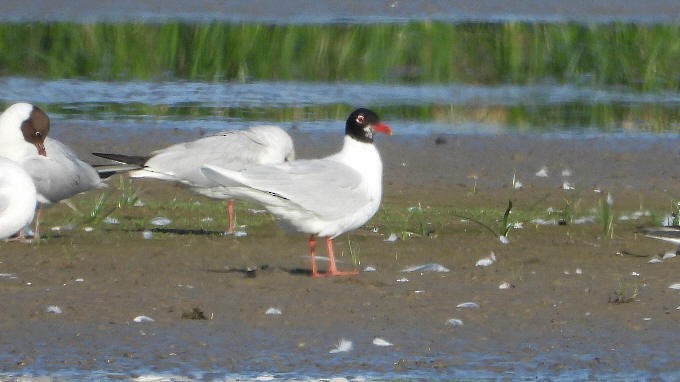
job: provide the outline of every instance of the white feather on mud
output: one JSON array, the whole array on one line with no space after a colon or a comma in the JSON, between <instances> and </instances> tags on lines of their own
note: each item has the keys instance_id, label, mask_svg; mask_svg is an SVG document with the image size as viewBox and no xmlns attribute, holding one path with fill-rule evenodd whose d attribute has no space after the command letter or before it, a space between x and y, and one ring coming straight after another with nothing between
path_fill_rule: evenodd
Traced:
<instances>
[{"instance_id":1,"label":"white feather on mud","mask_svg":"<svg viewBox=\"0 0 680 382\"><path fill-rule=\"evenodd\" d=\"M57 314L61 314L63 313L62 309L58 306L54 305L51 305L47 307L46 312L51 313Z\"/></svg>"},{"instance_id":2,"label":"white feather on mud","mask_svg":"<svg viewBox=\"0 0 680 382\"><path fill-rule=\"evenodd\" d=\"M491 251L490 255L486 257L480 259L476 262L475 266L478 267L486 267L492 265L496 260L495 252Z\"/></svg>"},{"instance_id":3,"label":"white feather on mud","mask_svg":"<svg viewBox=\"0 0 680 382\"><path fill-rule=\"evenodd\" d=\"M348 352L352 350L353 346L352 342L342 337L336 345L337 346L328 352L332 354L344 352Z\"/></svg>"},{"instance_id":4,"label":"white feather on mud","mask_svg":"<svg viewBox=\"0 0 680 382\"><path fill-rule=\"evenodd\" d=\"M119 224L119 220L118 219L113 217L107 216L103 221L103 223L108 224Z\"/></svg>"},{"instance_id":5,"label":"white feather on mud","mask_svg":"<svg viewBox=\"0 0 680 382\"><path fill-rule=\"evenodd\" d=\"M511 289L509 288L514 288L514 285L508 282L502 282L499 286L498 288L502 290Z\"/></svg>"},{"instance_id":6,"label":"white feather on mud","mask_svg":"<svg viewBox=\"0 0 680 382\"><path fill-rule=\"evenodd\" d=\"M459 326L463 326L463 321L459 319L455 318L452 318L446 321L447 326L448 325L456 327Z\"/></svg>"},{"instance_id":7,"label":"white feather on mud","mask_svg":"<svg viewBox=\"0 0 680 382\"><path fill-rule=\"evenodd\" d=\"M669 288L672 289L676 290L680 290L680 283L674 283L670 285Z\"/></svg>"},{"instance_id":8,"label":"white feather on mud","mask_svg":"<svg viewBox=\"0 0 680 382\"><path fill-rule=\"evenodd\" d=\"M673 258L677 256L678 255L674 252L669 252L671 251L664 253L664 255L662 257L663 260L665 260Z\"/></svg>"},{"instance_id":9,"label":"white feather on mud","mask_svg":"<svg viewBox=\"0 0 680 382\"><path fill-rule=\"evenodd\" d=\"M160 226L164 226L169 225L172 221L172 220L166 217L162 216L158 216L151 219L150 222L153 225Z\"/></svg>"},{"instance_id":10,"label":"white feather on mud","mask_svg":"<svg viewBox=\"0 0 680 382\"><path fill-rule=\"evenodd\" d=\"M474 302L465 302L457 305L456 308L462 309L473 308L479 308L479 304L478 304Z\"/></svg>"},{"instance_id":11,"label":"white feather on mud","mask_svg":"<svg viewBox=\"0 0 680 382\"><path fill-rule=\"evenodd\" d=\"M383 241L387 242L393 242L397 241L398 237L395 233L391 233L389 237Z\"/></svg>"},{"instance_id":12,"label":"white feather on mud","mask_svg":"<svg viewBox=\"0 0 680 382\"><path fill-rule=\"evenodd\" d=\"M435 263L428 263L430 264L426 264L415 266L409 267L402 270L402 272L447 272L451 271L447 268L439 264Z\"/></svg>"},{"instance_id":13,"label":"white feather on mud","mask_svg":"<svg viewBox=\"0 0 680 382\"><path fill-rule=\"evenodd\" d=\"M547 177L549 176L549 172L547 167L545 166L542 167L542 168L538 170L535 174L536 177Z\"/></svg>"},{"instance_id":14,"label":"white feather on mud","mask_svg":"<svg viewBox=\"0 0 680 382\"><path fill-rule=\"evenodd\" d=\"M150 322L154 322L155 320L149 317L144 315L142 315L135 317L133 320L133 322L138 323Z\"/></svg>"},{"instance_id":15,"label":"white feather on mud","mask_svg":"<svg viewBox=\"0 0 680 382\"><path fill-rule=\"evenodd\" d=\"M278 308L274 307L271 307L267 309L265 313L267 315L282 315L282 311Z\"/></svg>"},{"instance_id":16,"label":"white feather on mud","mask_svg":"<svg viewBox=\"0 0 680 382\"><path fill-rule=\"evenodd\" d=\"M393 344L389 342L384 339L377 337L372 340L373 345L383 347L393 346Z\"/></svg>"}]
</instances>

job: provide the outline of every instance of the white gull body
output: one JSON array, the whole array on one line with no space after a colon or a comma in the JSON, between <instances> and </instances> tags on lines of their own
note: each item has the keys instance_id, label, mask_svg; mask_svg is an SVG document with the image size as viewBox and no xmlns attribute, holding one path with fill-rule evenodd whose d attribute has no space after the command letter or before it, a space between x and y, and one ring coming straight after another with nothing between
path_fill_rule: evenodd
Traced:
<instances>
[{"instance_id":1,"label":"white gull body","mask_svg":"<svg viewBox=\"0 0 680 382\"><path fill-rule=\"evenodd\" d=\"M274 165L252 166L242 171L230 170L210 165L204 166L204 172L209 177L225 186L225 193L261 204L275 216L283 225L300 232L334 238L343 233L360 227L377 212L381 201L382 189L382 163L379 153L373 144L360 142L346 135L342 150L338 153L322 159L300 160Z\"/></svg>"},{"instance_id":2,"label":"white gull body","mask_svg":"<svg viewBox=\"0 0 680 382\"><path fill-rule=\"evenodd\" d=\"M106 187L93 167L79 159L71 149L57 140L46 137L49 130L49 118L42 110L28 103L18 103L10 106L0 116L0 156L8 158L16 162L31 176L37 192L37 202L48 205L94 188ZM39 225L36 217L36 232ZM37 139L34 135L41 135Z\"/></svg>"},{"instance_id":3,"label":"white gull body","mask_svg":"<svg viewBox=\"0 0 680 382\"><path fill-rule=\"evenodd\" d=\"M328 275L339 275L347 273L337 271L333 253L332 239L339 235L362 226L378 211L382 194L382 162L378 151L373 144L373 131L391 134L390 128L379 122L377 115L368 109L356 109L347 120L346 133L341 151L335 154L321 159L299 160L281 164L252 166L239 171L231 170L211 165L202 166L204 174L224 186L229 194L261 204L278 219L281 224L296 231L310 234L310 249L313 276L318 276L315 260L315 236L325 237L330 261Z\"/></svg>"},{"instance_id":4,"label":"white gull body","mask_svg":"<svg viewBox=\"0 0 680 382\"><path fill-rule=\"evenodd\" d=\"M31 223L35 212L36 202L36 190L31 178L18 163L6 158L0 157L0 239L5 239L16 233Z\"/></svg>"},{"instance_id":5,"label":"white gull body","mask_svg":"<svg viewBox=\"0 0 680 382\"><path fill-rule=\"evenodd\" d=\"M210 164L233 170L240 170L248 166L260 164L276 164L293 160L295 156L294 145L290 136L281 127L270 125L262 125L243 130L226 131L192 141L177 144L152 152L150 157L143 158L114 154L94 153L95 155L125 163L137 162L143 168L129 172L131 178L144 178L178 182L187 186L194 192L211 198L228 199L229 226L227 232L232 233L234 229L234 216L233 201L235 197L228 189L203 174L200 167L206 164Z\"/></svg>"},{"instance_id":6,"label":"white gull body","mask_svg":"<svg viewBox=\"0 0 680 382\"><path fill-rule=\"evenodd\" d=\"M0 155L18 162L33 179L37 192L38 202L45 204L51 204L91 189L106 187L93 167L79 159L71 149L57 140L44 136L44 145L45 155L41 155L35 145L27 141L21 130L22 123L30 120L36 107L26 103L18 103L11 106L0 115Z\"/></svg>"},{"instance_id":7,"label":"white gull body","mask_svg":"<svg viewBox=\"0 0 680 382\"><path fill-rule=\"evenodd\" d=\"M230 169L239 170L255 164L273 164L293 160L295 156L293 142L289 135L278 126L263 125L243 130L227 131L193 141L176 144L163 149L152 152L150 157L144 164L144 168L129 173L132 178L147 178L179 182L187 185L194 191L205 196L217 198L230 198L220 184L206 177L201 171L201 165L210 164Z\"/></svg>"}]
</instances>

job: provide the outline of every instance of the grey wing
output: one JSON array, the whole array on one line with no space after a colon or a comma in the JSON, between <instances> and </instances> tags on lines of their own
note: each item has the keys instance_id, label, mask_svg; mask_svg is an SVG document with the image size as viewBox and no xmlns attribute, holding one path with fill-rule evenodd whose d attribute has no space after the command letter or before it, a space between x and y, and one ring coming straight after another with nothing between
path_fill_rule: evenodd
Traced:
<instances>
[{"instance_id":1,"label":"grey wing","mask_svg":"<svg viewBox=\"0 0 680 382\"><path fill-rule=\"evenodd\" d=\"M86 163L80 160L69 148L57 141L46 141L46 149L48 157L37 156L22 162L22 166L32 178L35 184L37 192L53 203L93 188L100 188L105 186L96 170Z\"/></svg>"},{"instance_id":2,"label":"grey wing","mask_svg":"<svg viewBox=\"0 0 680 382\"><path fill-rule=\"evenodd\" d=\"M361 176L356 171L338 162L326 160L299 160L293 162L272 166L255 166L247 169L240 173L247 182L247 186L284 199L318 216L328 219L339 218L346 215L348 210L358 208L369 202L368 197L360 190Z\"/></svg>"},{"instance_id":3,"label":"grey wing","mask_svg":"<svg viewBox=\"0 0 680 382\"><path fill-rule=\"evenodd\" d=\"M177 144L161 150L155 151L152 158L146 164L146 170L170 175L175 177L179 180L192 185L208 187L214 185L200 172L200 167L205 164L211 164L230 169L239 170L249 165L260 163L263 151L263 145L251 139L241 131L230 131L188 142Z\"/></svg>"}]
</instances>

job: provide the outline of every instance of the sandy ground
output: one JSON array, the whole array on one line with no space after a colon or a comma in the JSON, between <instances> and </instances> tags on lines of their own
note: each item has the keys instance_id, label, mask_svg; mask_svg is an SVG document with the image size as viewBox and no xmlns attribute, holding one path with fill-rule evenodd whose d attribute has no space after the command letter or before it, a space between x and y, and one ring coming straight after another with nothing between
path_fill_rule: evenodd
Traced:
<instances>
[{"instance_id":1,"label":"sandy ground","mask_svg":"<svg viewBox=\"0 0 680 382\"><path fill-rule=\"evenodd\" d=\"M373 267L377 270L343 278L313 279L307 276L306 236L286 234L269 221L240 239L191 231L192 226L169 226L146 241L140 233L151 225L131 231L105 225L90 233L78 229L50 236L39 244L0 243L0 288L0 368L6 376L59 374L73 377L126 378L154 372L209 379L234 374L247 378L270 373L280 377L366 376L441 379L456 377L528 378L537 376L587 379L601 377L677 377L678 364L673 349L677 349L680 296L668 286L679 281L680 260L672 259L653 265L648 260L675 247L635 234L636 226L649 223L649 219L616 223L613 239L603 239L601 223L539 226L525 221L524 228L510 232L510 243L504 246L483 227L446 215L443 223L430 236L387 242L388 232L368 226L351 234L352 247L359 250L360 266L344 255L341 269ZM598 205L604 192L612 192L616 216L647 209L658 215L668 213L680 190L675 166L680 140L673 136L609 135L582 137L512 135L379 138L385 166L384 202L390 206L433 208L443 211L488 208L503 210L510 197L518 210L559 208L578 199L582 215ZM126 142L106 130L73 133L64 128L59 136L83 154L94 150L140 153L194 136L186 132L153 131ZM342 139L334 135L296 133L294 137L299 157L314 157L333 151ZM201 199L177 187L143 181L143 200ZM451 270L445 273L404 273L403 268L435 262ZM329 353L342 337L354 342L351 352ZM69 209L60 205L46 211L46 226L60 214ZM488 267L476 267L476 261L494 251L497 261ZM182 315L197 307L208 320L183 320ZM346 235L336 241L337 252L350 252ZM381 348L371 343L376 336L394 344ZM155 322L136 323L132 320L143 314ZM512 190L513 176L524 184L520 190ZM282 315L264 314L269 307L280 308ZM475 302L478 308L457 308L464 302ZM564 179L574 185L575 190L562 190ZM449 319L461 319L463 326L447 325ZM61 314L48 312L48 306L59 306ZM548 177L534 176L545 165ZM611 303L619 297L631 300L625 303ZM258 268L252 278L244 270ZM571 176L562 177L563 169L571 170ZM498 289L506 281L511 288Z\"/></svg>"}]
</instances>

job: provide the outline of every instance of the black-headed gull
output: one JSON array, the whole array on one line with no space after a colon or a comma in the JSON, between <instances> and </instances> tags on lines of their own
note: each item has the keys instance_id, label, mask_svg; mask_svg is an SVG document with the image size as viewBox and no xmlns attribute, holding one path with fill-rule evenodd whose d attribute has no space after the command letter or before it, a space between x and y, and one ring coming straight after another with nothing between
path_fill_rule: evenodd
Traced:
<instances>
[{"instance_id":1,"label":"black-headed gull","mask_svg":"<svg viewBox=\"0 0 680 382\"><path fill-rule=\"evenodd\" d=\"M32 177L37 193L37 200L39 204L49 205L77 194L95 188L101 188L106 186L94 168L88 164L80 160L72 150L57 140L47 137L50 127L49 117L39 107L26 103L16 103L7 108L0 116L0 156L6 157L18 163ZM39 238L39 222L40 208L36 214L35 238Z\"/></svg>"},{"instance_id":2,"label":"black-headed gull","mask_svg":"<svg viewBox=\"0 0 680 382\"><path fill-rule=\"evenodd\" d=\"M6 158L0 157L0 240L8 238L18 232L32 221L36 205L36 189L30 176L18 163Z\"/></svg>"},{"instance_id":3,"label":"black-headed gull","mask_svg":"<svg viewBox=\"0 0 680 382\"><path fill-rule=\"evenodd\" d=\"M333 239L343 233L358 228L367 222L378 211L382 194L382 162L378 151L373 144L374 131L391 134L391 129L380 121L377 115L371 110L360 108L351 113L346 122L344 143L340 152L321 159L301 160L275 165L261 165L249 167L239 171L227 169L212 165L203 165L203 171L206 176L223 185L230 194L261 204L285 226L309 235L312 277L324 275L317 271L315 258L316 236L325 237L329 260L327 275L355 274L357 272L339 272L336 266L333 250Z\"/></svg>"},{"instance_id":4,"label":"black-headed gull","mask_svg":"<svg viewBox=\"0 0 680 382\"><path fill-rule=\"evenodd\" d=\"M95 155L123 163L138 165L141 169L130 172L131 178L146 178L177 182L187 185L192 191L211 198L229 199L228 206L229 227L226 233L234 233L234 223L233 196L225 193L226 189L216 182L206 177L201 171L201 165L210 164L230 169L237 170L256 164L276 164L296 158L292 138L279 126L263 125L243 130L226 131L192 141L177 144L152 152L150 156L144 157L102 153L92 153Z\"/></svg>"}]
</instances>

